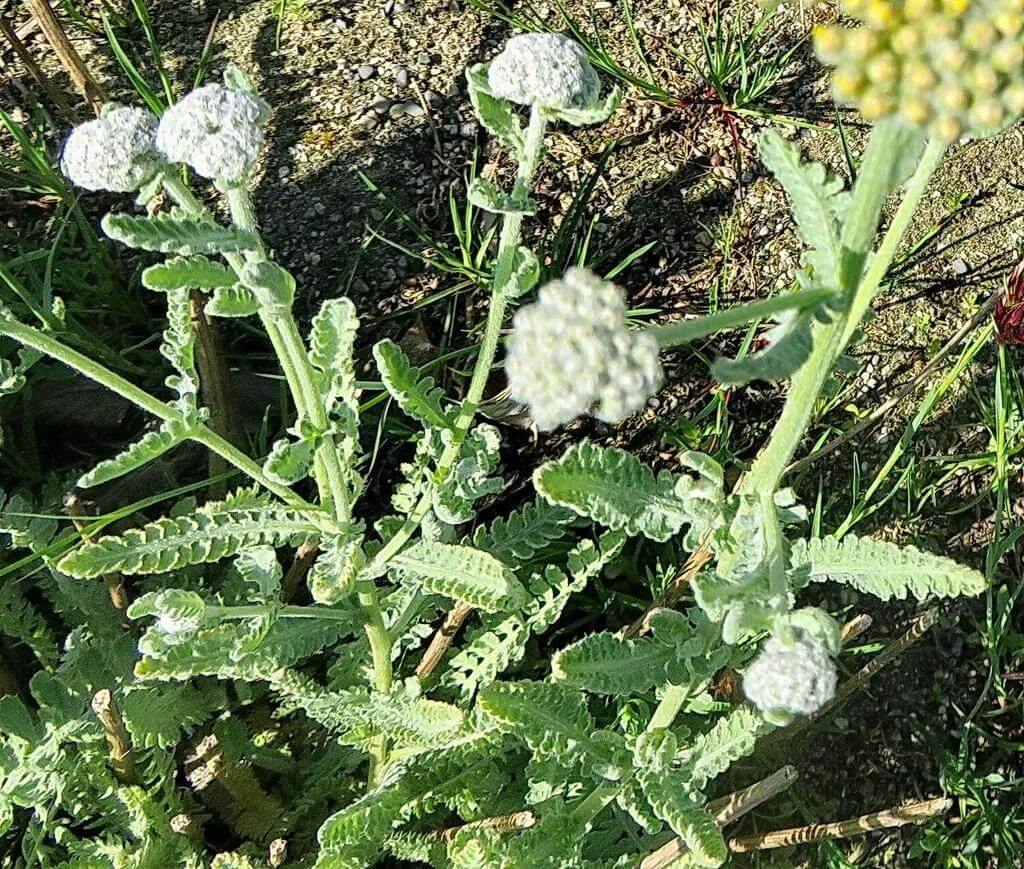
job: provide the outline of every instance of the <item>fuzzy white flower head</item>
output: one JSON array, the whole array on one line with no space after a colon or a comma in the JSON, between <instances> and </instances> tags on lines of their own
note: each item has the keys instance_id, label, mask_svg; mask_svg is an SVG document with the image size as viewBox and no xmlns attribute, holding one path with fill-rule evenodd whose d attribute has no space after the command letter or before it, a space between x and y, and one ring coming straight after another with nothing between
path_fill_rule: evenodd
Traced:
<instances>
[{"instance_id":1,"label":"fuzzy white flower head","mask_svg":"<svg viewBox=\"0 0 1024 869\"><path fill-rule=\"evenodd\" d=\"M559 280L553 280L540 289L537 302L522 308L514 317L514 328L508 342L506 368L511 396L528 407L531 417L541 430L551 430L587 412L606 422L617 423L644 407L648 398L659 389L663 376L657 340L648 333L628 330L625 322L626 306L623 290L585 270L572 268Z\"/></svg>"},{"instance_id":2,"label":"fuzzy white flower head","mask_svg":"<svg viewBox=\"0 0 1024 869\"><path fill-rule=\"evenodd\" d=\"M249 92L214 84L195 89L179 102L169 107L160 120L156 141L157 147L173 162L186 163L204 177L234 183L243 180L253 168L263 143L263 127L268 111L266 103Z\"/></svg>"},{"instance_id":3,"label":"fuzzy white flower head","mask_svg":"<svg viewBox=\"0 0 1024 869\"><path fill-rule=\"evenodd\" d=\"M768 638L755 660L747 668L743 677L744 692L749 700L765 713L810 715L819 710L834 696L837 683L837 672L826 645L821 639L802 630L792 629L792 642L788 643L774 635Z\"/></svg>"},{"instance_id":4,"label":"fuzzy white flower head","mask_svg":"<svg viewBox=\"0 0 1024 869\"><path fill-rule=\"evenodd\" d=\"M573 39L555 33L528 33L511 37L502 52L493 59L488 70L488 82L493 95L514 103L553 109L578 109L591 105L597 98L600 88L600 82L590 63L585 49Z\"/></svg>"},{"instance_id":5,"label":"fuzzy white flower head","mask_svg":"<svg viewBox=\"0 0 1024 869\"><path fill-rule=\"evenodd\" d=\"M64 174L76 185L88 190L103 190L117 192L134 192L154 176L162 161L155 147L157 118L148 111L137 108L107 106L99 118L76 126L68 136L61 155L61 164Z\"/></svg>"}]
</instances>

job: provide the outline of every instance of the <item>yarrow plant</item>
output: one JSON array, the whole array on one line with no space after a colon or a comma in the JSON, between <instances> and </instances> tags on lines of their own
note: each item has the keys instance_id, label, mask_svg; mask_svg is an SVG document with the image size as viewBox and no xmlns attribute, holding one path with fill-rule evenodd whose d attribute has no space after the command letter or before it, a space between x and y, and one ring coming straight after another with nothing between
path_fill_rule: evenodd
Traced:
<instances>
[{"instance_id":1,"label":"yarrow plant","mask_svg":"<svg viewBox=\"0 0 1024 869\"><path fill-rule=\"evenodd\" d=\"M245 866L284 836L297 859L331 869L368 866L388 857L454 867L662 865L664 852L693 866L722 866L730 853L713 805L720 776L772 729L822 709L836 689L840 626L822 609L796 606L808 583L832 581L885 599L978 594L985 577L942 556L867 538L802 535L806 513L782 482L828 378L868 310L946 145L893 115L876 125L852 190L773 132L761 139L762 160L789 194L805 255L793 291L701 318L630 331L620 288L576 269L534 292L541 265L520 239L550 125L599 123L616 108L617 92L602 97L585 53L567 39L515 37L494 61L468 70L469 97L482 124L517 169L510 190L479 178L468 190L469 201L500 219L485 323L469 383L455 402L390 339L371 348L381 388L417 434L387 511L364 497L364 448L375 439L379 421L363 427L357 309L347 297L325 300L304 337L291 311L297 283L262 242L247 185L256 167L267 110L239 71L184 98L154 123L138 113L74 131L63 156L70 179L85 186L138 189L143 203L161 187L173 207L151 215L111 213L101 221L107 236L135 249L166 255L143 270L142 283L167 301L161 353L173 369L164 394L154 395L3 309L0 334L113 390L157 420L138 442L86 472L77 484L85 489L131 474L189 440L211 450L248 480L238 490L200 505L186 497L159 519L63 550L51 524L14 527L14 540L50 558L54 593L87 616L61 652L47 650L29 601L17 601L25 640L47 664L30 685L38 716L13 694L0 701L0 831L13 830L22 806L49 820L51 834L29 826L24 841L82 865L201 866L206 846L192 818L215 811L241 845L214 865ZM663 379L657 350L772 317L768 344L749 357L716 360L712 373L722 383L790 380L785 406L769 438L733 487L713 457L688 451L657 474L626 451L582 440L533 471L535 496L507 515L483 522L478 508L502 491L499 428L476 420L511 305L519 305L506 354L511 391L546 430L591 413L614 423L641 408ZM291 396L291 419L265 455L253 457L210 427L193 324L196 297L211 318L259 318ZM633 537L658 556L687 550L694 564L636 624L562 641L549 665L527 653L592 581L639 573ZM214 180L230 207L231 223L222 227L182 178L181 163ZM711 687L725 668L744 673L746 701L721 711ZM90 579L119 582L128 576L131 605L114 613ZM883 203L902 189L901 203L877 246ZM206 810L177 782L180 756L197 788ZM787 772L755 786L767 797L793 780ZM475 627L460 641L454 632L474 612ZM139 638L121 626L125 617L145 627Z\"/></svg>"}]
</instances>

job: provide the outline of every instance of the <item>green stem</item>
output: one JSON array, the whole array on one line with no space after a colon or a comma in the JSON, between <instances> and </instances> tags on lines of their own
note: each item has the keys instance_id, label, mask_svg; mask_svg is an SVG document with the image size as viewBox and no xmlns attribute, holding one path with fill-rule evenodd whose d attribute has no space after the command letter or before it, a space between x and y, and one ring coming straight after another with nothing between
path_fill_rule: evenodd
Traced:
<instances>
[{"instance_id":1,"label":"green stem","mask_svg":"<svg viewBox=\"0 0 1024 869\"><path fill-rule=\"evenodd\" d=\"M340 524L351 520L349 492L334 435L328 433L330 421L315 381L315 375L304 343L290 308L285 306L269 309L261 306L259 315L281 365L299 416L305 418L316 431L323 432L314 454L313 469L322 505L331 512ZM358 599L363 612L364 628L371 651L375 688L382 693L389 693L393 682L392 641L384 623L376 586L373 580L360 580L357 585ZM239 186L228 189L227 197L234 224L259 236L251 196L246 188ZM373 748L373 770L379 770L386 759L387 741L380 741ZM262 248L251 256L265 258Z\"/></svg>"},{"instance_id":2,"label":"green stem","mask_svg":"<svg viewBox=\"0 0 1024 869\"><path fill-rule=\"evenodd\" d=\"M737 306L711 315L681 322L652 327L648 330L658 340L661 347L666 348L685 344L719 331L735 328L756 320L764 319L786 310L811 308L834 297L835 290L822 288L785 294L746 305Z\"/></svg>"},{"instance_id":3,"label":"green stem","mask_svg":"<svg viewBox=\"0 0 1024 869\"><path fill-rule=\"evenodd\" d=\"M462 445L471 427L484 392L498 348L501 328L512 292L523 214L504 214L491 288L492 294L486 323L470 384L455 422L453 436L440 458L434 476L439 482L446 479L459 457ZM531 188L543 151L547 119L541 110L534 108L531 113L512 198L526 198ZM410 539L430 509L430 492L424 495L396 533L374 557L372 566L379 567L387 563Z\"/></svg>"},{"instance_id":4,"label":"green stem","mask_svg":"<svg viewBox=\"0 0 1024 869\"><path fill-rule=\"evenodd\" d=\"M908 185L903 199L870 265L851 292L848 310L828 324L816 324L814 328L814 344L811 356L795 375L785 405L766 446L757 457L751 470L742 480L738 488L740 495L775 491L810 423L817 400L840 355L869 307L884 277L946 147L944 142L930 142ZM899 160L899 154L881 145L895 134L889 128L880 128L876 133L879 137L867 151L850 208L851 218L844 230L844 254L855 263L861 262L875 230L869 232L863 215L872 215L876 226L883 205L891 190L890 184L879 183L878 178L892 178L891 165Z\"/></svg>"},{"instance_id":5,"label":"green stem","mask_svg":"<svg viewBox=\"0 0 1024 869\"><path fill-rule=\"evenodd\" d=\"M102 365L35 328L10 320L0 320L0 333L53 358L112 391L161 420L175 422L189 430L189 438L209 448L291 506L310 513L312 519L328 528L334 528L334 522L324 523L315 517L324 511L306 501L290 489L275 483L267 478L258 464L208 427L191 423L183 414L171 405L161 401Z\"/></svg>"},{"instance_id":6,"label":"green stem","mask_svg":"<svg viewBox=\"0 0 1024 869\"><path fill-rule=\"evenodd\" d=\"M682 705L690 694L690 686L682 685L668 684L664 691L647 727L648 731L660 728L670 727L674 721Z\"/></svg>"}]
</instances>

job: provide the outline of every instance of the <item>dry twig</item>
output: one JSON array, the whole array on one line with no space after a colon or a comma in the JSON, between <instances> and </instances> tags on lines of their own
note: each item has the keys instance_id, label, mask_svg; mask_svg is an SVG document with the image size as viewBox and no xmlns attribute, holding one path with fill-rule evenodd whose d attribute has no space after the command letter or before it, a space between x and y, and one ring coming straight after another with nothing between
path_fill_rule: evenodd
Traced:
<instances>
[{"instance_id":1,"label":"dry twig","mask_svg":"<svg viewBox=\"0 0 1024 869\"><path fill-rule=\"evenodd\" d=\"M949 811L953 803L948 797L939 799L911 801L898 807L864 815L856 818L834 823L812 825L734 838L729 841L729 849L735 853L744 853L749 851L771 849L827 839L837 839L855 836L878 829L904 826L910 824L920 824Z\"/></svg>"},{"instance_id":2,"label":"dry twig","mask_svg":"<svg viewBox=\"0 0 1024 869\"><path fill-rule=\"evenodd\" d=\"M139 784L137 771L133 757L131 740L111 690L102 688L92 698L92 708L102 725L110 751L111 764L117 777L123 784Z\"/></svg>"},{"instance_id":3,"label":"dry twig","mask_svg":"<svg viewBox=\"0 0 1024 869\"><path fill-rule=\"evenodd\" d=\"M93 76L79 54L71 44L47 0L25 0L25 5L71 78L76 87L98 116L102 106L109 98L104 88Z\"/></svg>"}]
</instances>

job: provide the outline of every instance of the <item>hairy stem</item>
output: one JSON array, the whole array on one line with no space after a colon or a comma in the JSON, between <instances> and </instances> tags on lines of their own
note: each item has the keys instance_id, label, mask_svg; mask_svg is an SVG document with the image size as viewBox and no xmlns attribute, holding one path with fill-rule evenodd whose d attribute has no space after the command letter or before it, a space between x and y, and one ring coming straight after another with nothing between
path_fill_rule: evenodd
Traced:
<instances>
[{"instance_id":1,"label":"hairy stem","mask_svg":"<svg viewBox=\"0 0 1024 869\"><path fill-rule=\"evenodd\" d=\"M505 214L503 219L491 289L492 295L485 328L470 383L454 425L453 436L438 462L435 477L438 481L445 481L459 457L462 445L471 427L484 392L499 344L501 328L510 298L516 265L523 214ZM527 198L543 152L544 137L547 127L547 118L535 107L531 113L523 153L513 191L513 198ZM373 561L374 567L383 565L407 543L430 510L430 494L426 493L398 531L377 554Z\"/></svg>"},{"instance_id":2,"label":"hairy stem","mask_svg":"<svg viewBox=\"0 0 1024 869\"><path fill-rule=\"evenodd\" d=\"M268 479L258 464L231 444L204 425L193 425L184 415L171 405L161 401L105 367L35 328L7 319L0 319L0 334L39 351L77 371L89 379L102 385L161 420L176 422L189 430L189 438L215 451L230 463L290 506L309 512L311 520L329 529L334 528L334 522L324 523L318 517L323 511L291 490Z\"/></svg>"},{"instance_id":3,"label":"hairy stem","mask_svg":"<svg viewBox=\"0 0 1024 869\"><path fill-rule=\"evenodd\" d=\"M671 726L682 705L690 694L690 687L685 685L677 685L669 683L666 688L647 727L648 731L660 728L666 728Z\"/></svg>"},{"instance_id":4,"label":"hairy stem","mask_svg":"<svg viewBox=\"0 0 1024 869\"><path fill-rule=\"evenodd\" d=\"M756 320L760 320L791 309L807 309L835 297L835 291L831 289L815 289L786 294L745 305L738 306L706 316L690 320L653 327L649 330L663 348L678 346L723 330L735 328Z\"/></svg>"},{"instance_id":5,"label":"hairy stem","mask_svg":"<svg viewBox=\"0 0 1024 869\"><path fill-rule=\"evenodd\" d=\"M943 142L930 142L908 185L903 199L869 267L852 292L848 310L828 324L816 324L812 355L795 375L783 410L768 442L739 486L740 495L775 491L810 423L817 400L840 355L866 312L884 277L946 147ZM863 248L857 249L869 235L864 215L874 216L876 223L885 200L891 192L890 185L877 182L879 178L889 178L894 157L891 148L881 146L895 134L890 128L881 126L875 132L880 138L868 149L850 208L851 217L844 233L844 241L857 246L846 248L844 252L855 262L863 262Z\"/></svg>"}]
</instances>

